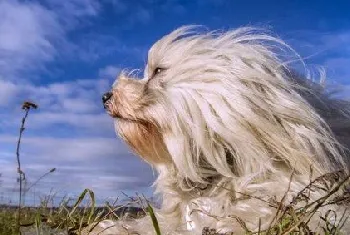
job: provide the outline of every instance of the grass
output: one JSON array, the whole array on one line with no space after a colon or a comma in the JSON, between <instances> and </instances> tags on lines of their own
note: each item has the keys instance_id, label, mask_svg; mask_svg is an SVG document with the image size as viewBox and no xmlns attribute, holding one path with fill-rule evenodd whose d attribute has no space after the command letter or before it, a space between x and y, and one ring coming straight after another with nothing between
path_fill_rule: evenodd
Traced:
<instances>
[{"instance_id":1,"label":"grass","mask_svg":"<svg viewBox=\"0 0 350 235\"><path fill-rule=\"evenodd\" d=\"M41 206L33 208L27 207L21 207L20 230L17 226L18 214L18 210L17 206L9 206L3 205L0 209L0 235L4 235L21 234L28 235L55 234L74 235L83 234L82 231L87 228L93 228L99 222L105 219L118 220L123 214L121 209L136 204L145 211L138 214L133 214L134 218L139 218L147 214L151 217L155 230L154 234L161 235L157 219L150 204L145 198L141 197L129 198L130 202L123 205L118 205L118 200L112 202L106 202L103 207L95 207L95 194L91 191L87 189L75 200L69 199L65 199L56 207L50 206L50 197L41 202ZM342 178L340 171L317 178L300 192L290 204L285 205L281 202L274 201L264 202L277 209L275 217L267 229L254 232L250 231L243 220L235 218L245 230L245 234L250 235L267 235L274 234L278 235L297 234L319 234L340 235L340 228L346 223L348 218L344 216L335 224L331 223L330 221L334 211L329 210L327 214L319 219L326 223L321 229L322 233L315 233L311 231L308 225L310 217L314 215L317 209L330 204L349 202L349 195L339 195L335 193L337 191L348 183L348 177ZM307 194L316 188L322 188L325 192L324 196L315 201L309 201ZM208 234L223 235L210 228L203 228L203 234ZM297 203L303 201L306 203L302 208L295 207ZM337 184L332 184L332 180L336 180Z\"/></svg>"},{"instance_id":2,"label":"grass","mask_svg":"<svg viewBox=\"0 0 350 235\"><path fill-rule=\"evenodd\" d=\"M131 203L125 204L122 206L117 204L117 201L112 203L107 201L103 207L96 207L95 202L94 193L86 188L76 200L68 199L62 200L58 207L53 207L49 201L50 196L46 201L42 201L41 205L37 207L22 207L21 210L20 226L18 228L18 207L5 205L0 206L0 235L25 234L35 235L58 234L73 235L82 234L83 230L88 227L94 227L99 222L106 219L117 220L126 214L123 212L123 208L131 205ZM128 216L135 218L142 217L145 213L142 211L135 211L135 213Z\"/></svg>"},{"instance_id":3,"label":"grass","mask_svg":"<svg viewBox=\"0 0 350 235\"><path fill-rule=\"evenodd\" d=\"M25 129L24 125L29 112L33 108L37 109L37 105L26 101L22 106L25 111L21 126L17 147L16 156L18 167L17 171L19 175L19 201L18 206L0 205L0 235L45 235L50 234L73 235L83 234L83 231L88 231L87 228L91 230L101 221L107 219L114 220L118 220L125 215L124 209L135 205L143 210L137 211L129 216L135 219L148 215L151 217L154 229L154 234L161 235L161 233L158 222L150 202L144 197L138 195L135 197L127 197L129 202L125 204L120 205L118 200L111 202L106 202L104 206L96 208L95 193L89 189L85 189L77 199L63 198L57 207L53 207L52 198L51 196L41 199L40 206L34 207L27 207L23 206L23 200L26 191L33 187L41 180L50 174L55 172L55 168L46 172L27 188L23 187L26 179L25 173L21 170L20 153L20 145L22 135ZM260 229L256 232L250 231L244 221L238 217L232 216L241 226L247 235L257 234L258 235L317 234L309 228L310 217L314 216L317 210L328 205L333 204L350 203L350 193L341 191L349 185L349 176L345 175L341 172L334 172L319 177L314 180L300 192L295 196L291 203L287 204L284 202L285 197L280 201L265 201L261 199L261 203L266 203L270 206L276 208L276 214L267 229ZM332 235L336 235L341 234L340 230L349 219L344 215L337 219L337 223L331 223L331 218L335 215L335 211L329 210L324 216L320 216L320 221L324 221L324 226L320 227L321 234ZM311 201L308 194L315 190L321 191L323 194L317 201ZM219 233L214 229L204 228L202 234L207 235L224 235ZM303 207L297 206L303 203Z\"/></svg>"}]
</instances>

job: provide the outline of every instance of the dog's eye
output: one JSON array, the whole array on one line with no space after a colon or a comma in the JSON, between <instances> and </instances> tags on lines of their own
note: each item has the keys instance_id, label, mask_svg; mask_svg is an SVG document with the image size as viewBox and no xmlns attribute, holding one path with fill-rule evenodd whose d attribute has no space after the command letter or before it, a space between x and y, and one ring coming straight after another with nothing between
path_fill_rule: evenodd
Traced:
<instances>
[{"instance_id":1,"label":"dog's eye","mask_svg":"<svg viewBox=\"0 0 350 235\"><path fill-rule=\"evenodd\" d=\"M160 67L156 67L153 71L151 75L152 76L150 76L148 81L152 80L154 78L158 75L162 73L165 69Z\"/></svg>"},{"instance_id":2,"label":"dog's eye","mask_svg":"<svg viewBox=\"0 0 350 235\"><path fill-rule=\"evenodd\" d=\"M153 75L154 76L155 76L161 73L164 69L159 67L158 67L154 70Z\"/></svg>"}]
</instances>

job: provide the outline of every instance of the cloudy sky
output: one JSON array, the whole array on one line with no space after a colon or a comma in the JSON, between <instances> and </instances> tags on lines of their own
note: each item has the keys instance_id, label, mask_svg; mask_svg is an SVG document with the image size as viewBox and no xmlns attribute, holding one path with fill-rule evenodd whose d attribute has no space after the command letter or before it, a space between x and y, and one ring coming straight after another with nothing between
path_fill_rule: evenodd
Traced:
<instances>
[{"instance_id":1,"label":"cloudy sky","mask_svg":"<svg viewBox=\"0 0 350 235\"><path fill-rule=\"evenodd\" d=\"M22 167L26 174L29 186L53 167L58 169L41 181L28 193L29 203L34 203L33 195L40 196L54 192L58 198L64 195L75 196L86 188L94 189L99 200L119 196L121 191L131 194L137 192L152 195L151 183L157 177L149 166L130 153L130 149L115 136L113 122L104 112L101 102L101 94L108 89L121 68L142 68L145 63L147 50L157 39L179 26L186 24L195 24L204 25L211 29L227 29L248 25L268 27L298 51L310 67L324 66L328 73L329 81L344 85L345 89L342 95L347 96L350 91L350 1L293 1L287 0L271 1L195 0L72 0L68 1L54 0L0 0L0 188L0 202L16 201L16 170L15 149L22 115L21 104L25 99L39 104L39 109L31 111L28 118L21 148Z\"/></svg>"}]
</instances>

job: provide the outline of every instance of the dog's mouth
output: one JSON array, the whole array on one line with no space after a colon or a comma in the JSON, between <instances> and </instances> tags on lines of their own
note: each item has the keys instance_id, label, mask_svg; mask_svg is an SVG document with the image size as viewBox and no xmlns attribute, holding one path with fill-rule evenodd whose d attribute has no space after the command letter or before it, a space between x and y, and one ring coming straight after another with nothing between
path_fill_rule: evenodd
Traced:
<instances>
[{"instance_id":1,"label":"dog's mouth","mask_svg":"<svg viewBox=\"0 0 350 235\"><path fill-rule=\"evenodd\" d=\"M112 104L111 101L107 101L104 105L104 107L108 115L115 119L119 121L132 122L139 122L135 119L131 118L122 116L119 112L116 112L111 109Z\"/></svg>"},{"instance_id":2,"label":"dog's mouth","mask_svg":"<svg viewBox=\"0 0 350 235\"><path fill-rule=\"evenodd\" d=\"M113 117L113 112L111 110L111 105L112 107L111 101L108 101L104 103L103 106L107 113L108 114Z\"/></svg>"},{"instance_id":3,"label":"dog's mouth","mask_svg":"<svg viewBox=\"0 0 350 235\"><path fill-rule=\"evenodd\" d=\"M122 119L123 117L118 113L120 112L114 112L112 108L112 102L109 100L104 103L104 108L109 116L113 117L114 118Z\"/></svg>"}]
</instances>

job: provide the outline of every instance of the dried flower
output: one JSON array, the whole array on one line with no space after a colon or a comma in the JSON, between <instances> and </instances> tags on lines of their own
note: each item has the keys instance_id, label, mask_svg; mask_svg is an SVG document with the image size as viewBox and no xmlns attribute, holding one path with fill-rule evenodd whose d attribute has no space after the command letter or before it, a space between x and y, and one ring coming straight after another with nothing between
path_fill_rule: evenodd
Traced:
<instances>
[{"instance_id":1,"label":"dried flower","mask_svg":"<svg viewBox=\"0 0 350 235\"><path fill-rule=\"evenodd\" d=\"M28 109L32 108L37 109L38 107L38 105L34 103L27 101L25 101L22 106L22 109Z\"/></svg>"}]
</instances>

